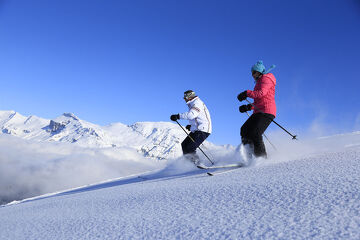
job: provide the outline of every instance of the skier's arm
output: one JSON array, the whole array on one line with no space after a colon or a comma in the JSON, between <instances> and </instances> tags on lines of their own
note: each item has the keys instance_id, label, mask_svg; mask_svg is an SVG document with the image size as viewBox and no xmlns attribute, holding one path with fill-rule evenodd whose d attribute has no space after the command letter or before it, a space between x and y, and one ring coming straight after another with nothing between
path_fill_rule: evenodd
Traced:
<instances>
[{"instance_id":1,"label":"skier's arm","mask_svg":"<svg viewBox=\"0 0 360 240\"><path fill-rule=\"evenodd\" d=\"M259 98L260 98L266 95L273 85L273 83L271 79L267 77L264 77L262 80L261 84L260 82L260 89L255 91L247 90L247 97L254 98L252 99Z\"/></svg>"},{"instance_id":2,"label":"skier's arm","mask_svg":"<svg viewBox=\"0 0 360 240\"><path fill-rule=\"evenodd\" d=\"M194 106L187 112L183 113L180 114L180 119L192 120L193 119L197 117L200 113L200 109L198 107Z\"/></svg>"}]
</instances>

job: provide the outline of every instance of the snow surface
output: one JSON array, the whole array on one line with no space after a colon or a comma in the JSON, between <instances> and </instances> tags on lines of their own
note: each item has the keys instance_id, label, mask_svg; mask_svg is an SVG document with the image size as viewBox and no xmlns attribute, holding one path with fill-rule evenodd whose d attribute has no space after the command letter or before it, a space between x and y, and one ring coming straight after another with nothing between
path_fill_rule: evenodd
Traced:
<instances>
[{"instance_id":1,"label":"snow surface","mask_svg":"<svg viewBox=\"0 0 360 240\"><path fill-rule=\"evenodd\" d=\"M339 136L314 140L307 142L299 141L282 143L277 153L273 152L269 160L259 159L248 167L238 169L213 176L207 176L205 170L196 169L181 158L171 160L163 169L118 179L16 202L0 207L0 239L360 239L360 133L342 135L339 142ZM218 160L221 155L224 162L238 161L239 157L236 152L221 150L212 153Z\"/></svg>"}]
</instances>

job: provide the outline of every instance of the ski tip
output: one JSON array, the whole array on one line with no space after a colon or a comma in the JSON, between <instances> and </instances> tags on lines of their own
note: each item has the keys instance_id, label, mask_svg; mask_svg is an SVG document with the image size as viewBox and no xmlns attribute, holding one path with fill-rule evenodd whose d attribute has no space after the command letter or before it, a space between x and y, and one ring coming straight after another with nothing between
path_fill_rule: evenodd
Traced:
<instances>
[{"instance_id":1,"label":"ski tip","mask_svg":"<svg viewBox=\"0 0 360 240\"><path fill-rule=\"evenodd\" d=\"M214 176L212 173L208 172L207 171L207 175L212 176Z\"/></svg>"},{"instance_id":2,"label":"ski tip","mask_svg":"<svg viewBox=\"0 0 360 240\"><path fill-rule=\"evenodd\" d=\"M206 169L206 167L199 165L197 165L197 168L202 169Z\"/></svg>"}]
</instances>

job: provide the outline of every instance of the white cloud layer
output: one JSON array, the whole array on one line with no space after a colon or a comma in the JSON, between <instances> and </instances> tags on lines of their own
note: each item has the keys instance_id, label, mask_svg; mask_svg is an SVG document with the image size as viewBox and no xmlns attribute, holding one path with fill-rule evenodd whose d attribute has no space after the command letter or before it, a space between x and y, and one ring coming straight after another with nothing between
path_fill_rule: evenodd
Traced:
<instances>
[{"instance_id":1,"label":"white cloud layer","mask_svg":"<svg viewBox=\"0 0 360 240\"><path fill-rule=\"evenodd\" d=\"M8 202L12 200L21 199L37 195L61 190L93 183L105 180L129 175L160 168L164 165L164 162L143 157L134 150L130 148L83 148L72 144L60 143L33 142L10 136L4 135L0 135L0 203Z\"/></svg>"}]
</instances>

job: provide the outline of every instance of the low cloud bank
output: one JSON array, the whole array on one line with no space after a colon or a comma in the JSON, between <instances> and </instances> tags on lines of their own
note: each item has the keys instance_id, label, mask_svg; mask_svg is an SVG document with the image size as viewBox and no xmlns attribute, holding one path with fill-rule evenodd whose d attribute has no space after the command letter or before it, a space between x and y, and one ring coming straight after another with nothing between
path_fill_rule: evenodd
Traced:
<instances>
[{"instance_id":1,"label":"low cloud bank","mask_svg":"<svg viewBox=\"0 0 360 240\"><path fill-rule=\"evenodd\" d=\"M63 190L110 179L162 168L165 163L161 161L145 158L131 148L82 148L71 144L39 142L33 142L10 136L4 135L0 135L0 205L9 202L47 193Z\"/></svg>"}]
</instances>

